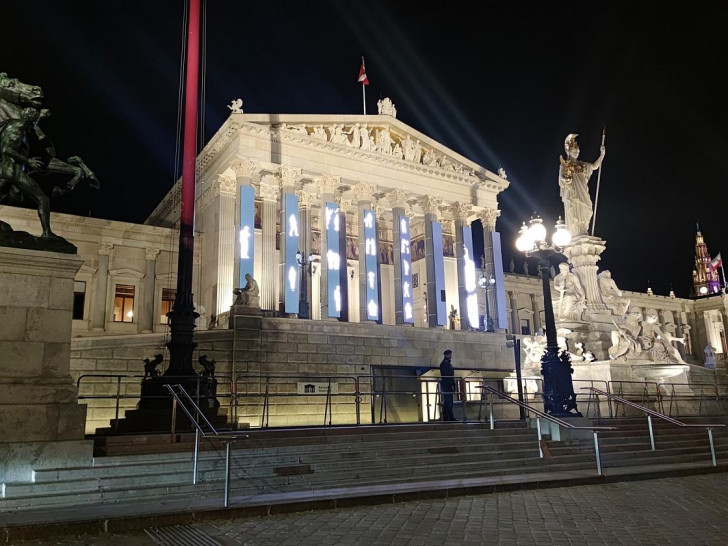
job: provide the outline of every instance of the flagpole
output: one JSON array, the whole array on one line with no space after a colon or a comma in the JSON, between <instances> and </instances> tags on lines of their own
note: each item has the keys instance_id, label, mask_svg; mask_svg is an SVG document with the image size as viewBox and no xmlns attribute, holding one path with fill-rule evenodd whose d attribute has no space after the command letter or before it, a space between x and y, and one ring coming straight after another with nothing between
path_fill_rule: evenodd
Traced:
<instances>
[{"instance_id":1,"label":"flagpole","mask_svg":"<svg viewBox=\"0 0 728 546\"><path fill-rule=\"evenodd\" d=\"M592 221L591 236L594 236L594 232L597 212L598 201L601 175L602 171L602 165L600 164L597 181L594 210ZM606 126L604 126L602 136L601 147L604 147L605 143L606 131Z\"/></svg>"},{"instance_id":2,"label":"flagpole","mask_svg":"<svg viewBox=\"0 0 728 546\"><path fill-rule=\"evenodd\" d=\"M363 115L366 115L366 101L365 88L367 87L362 82L363 105Z\"/></svg>"}]
</instances>

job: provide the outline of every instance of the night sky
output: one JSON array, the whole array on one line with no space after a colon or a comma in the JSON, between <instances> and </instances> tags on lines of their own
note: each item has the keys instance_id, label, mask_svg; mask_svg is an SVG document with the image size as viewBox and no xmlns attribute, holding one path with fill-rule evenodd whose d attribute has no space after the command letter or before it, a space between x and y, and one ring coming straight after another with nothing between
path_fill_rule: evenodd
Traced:
<instances>
[{"instance_id":1,"label":"night sky","mask_svg":"<svg viewBox=\"0 0 728 546\"><path fill-rule=\"evenodd\" d=\"M536 209L550 225L562 210L557 178L564 137L570 132L580 133L581 160L593 161L598 156L602 127L607 126L607 154L603 166L595 235L608 240L601 267L610 269L621 288L645 292L648 280L656 294L667 294L671 283L678 296L689 295L696 220L712 253L728 250L728 226L723 220L728 191L728 4L697 2L669 12L662 3L625 3L625 8L590 2L485 2L329 1L206 1L206 53L204 101L204 139L208 140L229 114L227 103L240 96L248 113L361 113L361 90L355 81L363 54L371 84L367 89L368 112L376 112L376 99L387 96L396 104L399 119L494 172L502 164L512 185L499 198L502 215L498 223L504 242L504 264L515 256L519 271L523 259L511 247L519 224ZM3 3L0 15L0 70L25 82L42 86L53 117L42 123L62 156L81 155L101 179L101 191L80 188L55 203L53 210L141 223L174 183L179 71L185 1L57 1L29 0ZM596 172L589 183L594 197Z\"/></svg>"}]
</instances>

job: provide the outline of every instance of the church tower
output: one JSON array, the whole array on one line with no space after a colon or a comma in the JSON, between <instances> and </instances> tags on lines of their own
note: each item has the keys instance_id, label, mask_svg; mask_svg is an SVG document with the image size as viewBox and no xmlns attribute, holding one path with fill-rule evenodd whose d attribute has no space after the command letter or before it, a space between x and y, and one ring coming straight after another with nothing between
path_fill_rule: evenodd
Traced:
<instances>
[{"instance_id":1,"label":"church tower","mask_svg":"<svg viewBox=\"0 0 728 546\"><path fill-rule=\"evenodd\" d=\"M694 291L696 296L703 296L720 292L720 281L718 273L711 263L713 261L709 253L698 224L696 222L695 266L693 272Z\"/></svg>"}]
</instances>

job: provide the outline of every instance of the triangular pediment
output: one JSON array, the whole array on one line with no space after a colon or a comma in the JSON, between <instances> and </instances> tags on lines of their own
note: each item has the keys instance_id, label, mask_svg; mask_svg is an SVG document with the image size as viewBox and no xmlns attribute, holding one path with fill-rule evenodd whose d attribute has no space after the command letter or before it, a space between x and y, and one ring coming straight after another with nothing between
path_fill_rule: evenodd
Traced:
<instances>
[{"instance_id":1,"label":"triangular pediment","mask_svg":"<svg viewBox=\"0 0 728 546\"><path fill-rule=\"evenodd\" d=\"M423 168L440 170L462 176L468 176L505 182L505 179L452 150L437 141L389 115L373 115L253 114L234 115L235 122L243 122L265 127L282 140L295 140L315 146L325 145L333 150L338 147L344 153L355 151L418 165Z\"/></svg>"}]
</instances>

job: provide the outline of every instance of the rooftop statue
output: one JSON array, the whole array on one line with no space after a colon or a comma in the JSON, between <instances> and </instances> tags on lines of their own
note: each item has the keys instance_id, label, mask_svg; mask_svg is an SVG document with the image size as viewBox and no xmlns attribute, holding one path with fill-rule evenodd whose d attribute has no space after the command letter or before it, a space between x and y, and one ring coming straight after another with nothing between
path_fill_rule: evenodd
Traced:
<instances>
[{"instance_id":1,"label":"rooftop statue","mask_svg":"<svg viewBox=\"0 0 728 546\"><path fill-rule=\"evenodd\" d=\"M587 234L593 211L593 205L589 193L588 182L594 170L599 169L605 155L605 145L600 146L600 156L592 163L578 160L579 148L576 140L577 134L570 134L565 139L564 146L567 156L566 160L560 156L559 183L561 196L564 204L565 222L574 236Z\"/></svg>"},{"instance_id":2,"label":"rooftop statue","mask_svg":"<svg viewBox=\"0 0 728 546\"><path fill-rule=\"evenodd\" d=\"M50 200L42 185L48 179L54 198L74 189L81 180L87 180L91 188L99 189L99 183L94 174L78 156L71 156L65 161L57 159L54 145L37 124L50 115L50 111L42 108L43 93L40 87L25 84L0 72L0 202L6 200L21 203L27 198L36 205L42 229L42 237L35 237L25 232L15 232L8 223L0 221L0 245L70 253L75 253L76 249L72 244L52 232L50 224Z\"/></svg>"},{"instance_id":3,"label":"rooftop statue","mask_svg":"<svg viewBox=\"0 0 728 546\"><path fill-rule=\"evenodd\" d=\"M243 114L243 103L242 99L238 98L231 100L231 104L227 106L231 111L232 114Z\"/></svg>"}]
</instances>

